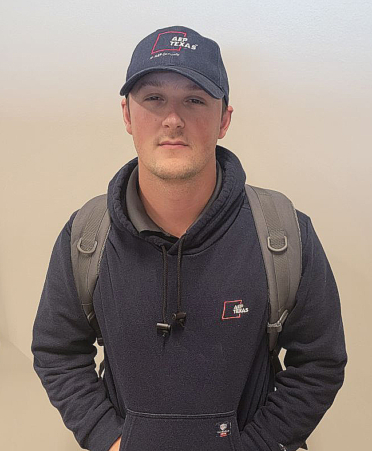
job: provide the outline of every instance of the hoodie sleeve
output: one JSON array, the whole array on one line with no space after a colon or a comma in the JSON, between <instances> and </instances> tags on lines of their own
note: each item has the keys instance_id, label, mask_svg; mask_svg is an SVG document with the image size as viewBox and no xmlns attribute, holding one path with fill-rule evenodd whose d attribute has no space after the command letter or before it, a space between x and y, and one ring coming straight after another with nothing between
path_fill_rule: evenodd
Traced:
<instances>
[{"instance_id":1,"label":"hoodie sleeve","mask_svg":"<svg viewBox=\"0 0 372 451\"><path fill-rule=\"evenodd\" d=\"M256 413L252 422L247 424L241 434L244 451L295 451L302 445L317 425L333 401L343 382L345 365L347 360L339 297L333 274L321 244L314 230L310 219L302 213L298 212L303 242L303 267L302 276L296 298L296 305L288 317L278 342L286 351L284 362L286 369L276 375L275 390L268 395L266 402Z\"/></svg>"},{"instance_id":2,"label":"hoodie sleeve","mask_svg":"<svg viewBox=\"0 0 372 451\"><path fill-rule=\"evenodd\" d=\"M124 419L118 415L108 396L104 383L96 374L94 358L97 352L94 344L96 337L86 318L78 297L73 276L70 253L70 237L72 221L76 213L74 213L59 235L53 249L41 298L34 324L31 350L34 356L33 366L43 385L53 406L58 409L67 428L71 430L80 446L91 451L108 451L112 444L121 434Z\"/></svg>"}]
</instances>

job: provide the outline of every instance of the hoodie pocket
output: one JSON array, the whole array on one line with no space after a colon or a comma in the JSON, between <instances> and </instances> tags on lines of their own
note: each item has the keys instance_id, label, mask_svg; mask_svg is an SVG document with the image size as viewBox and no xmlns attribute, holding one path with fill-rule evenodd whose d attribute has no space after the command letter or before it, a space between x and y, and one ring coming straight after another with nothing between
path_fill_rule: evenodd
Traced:
<instances>
[{"instance_id":1,"label":"hoodie pocket","mask_svg":"<svg viewBox=\"0 0 372 451\"><path fill-rule=\"evenodd\" d=\"M154 414L134 411L127 409L120 447L120 451L242 451L240 436L236 419L236 412L232 411L215 414L200 414L194 415L172 414Z\"/></svg>"}]
</instances>

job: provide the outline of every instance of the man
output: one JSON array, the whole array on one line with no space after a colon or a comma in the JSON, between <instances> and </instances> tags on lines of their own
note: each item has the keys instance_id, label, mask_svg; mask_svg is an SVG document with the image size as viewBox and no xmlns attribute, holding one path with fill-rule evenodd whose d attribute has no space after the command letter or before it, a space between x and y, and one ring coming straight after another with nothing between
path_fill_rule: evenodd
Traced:
<instances>
[{"instance_id":1,"label":"man","mask_svg":"<svg viewBox=\"0 0 372 451\"><path fill-rule=\"evenodd\" d=\"M82 310L73 278L70 254L70 235L75 212L61 232L54 247L35 323L32 347L35 368L50 398L81 446L93 451L190 451L258 451L295 450L301 446L329 408L343 381L346 356L338 293L331 269L308 216L298 211L302 243L302 275L294 306L279 337L279 345L286 349L286 369L275 376L271 368L266 329L269 311L266 273L250 206L245 194L245 173L237 157L230 151L216 145L228 130L233 110L229 103L228 81L218 45L188 28L176 26L156 31L142 40L135 49L121 93L123 116L127 132L132 135L138 156L122 167L109 184L107 199L111 222L94 294L94 307L105 345L105 371L103 381L96 376L94 361L96 337ZM226 315L228 306L235 307Z\"/></svg>"}]
</instances>

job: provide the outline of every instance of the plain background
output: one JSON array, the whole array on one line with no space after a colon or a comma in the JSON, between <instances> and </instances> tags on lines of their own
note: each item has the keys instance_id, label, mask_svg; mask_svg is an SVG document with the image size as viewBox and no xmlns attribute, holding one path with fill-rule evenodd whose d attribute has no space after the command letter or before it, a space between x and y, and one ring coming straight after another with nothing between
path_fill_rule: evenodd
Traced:
<instances>
[{"instance_id":1,"label":"plain background","mask_svg":"<svg viewBox=\"0 0 372 451\"><path fill-rule=\"evenodd\" d=\"M137 2L88 0L70 1L13 0L0 5L1 89L1 193L0 378L0 441L2 449L72 451L79 449L72 434L64 426L57 410L51 406L40 382L32 368L31 331L54 241L71 214L90 198L106 191L109 181L119 168L136 155L130 136L126 134L122 123L119 93L133 49L139 40L156 29L172 25L188 26L219 42L229 75L232 104L235 110L228 136L220 143L235 152L244 166L249 183L281 191L292 199L297 208L310 216L326 251L339 286L349 359L345 383L334 403L308 441L311 451L366 450L370 448L371 406L370 320L371 316L371 211L372 7L369 1L316 0L234 1L181 1Z\"/></svg>"}]
</instances>

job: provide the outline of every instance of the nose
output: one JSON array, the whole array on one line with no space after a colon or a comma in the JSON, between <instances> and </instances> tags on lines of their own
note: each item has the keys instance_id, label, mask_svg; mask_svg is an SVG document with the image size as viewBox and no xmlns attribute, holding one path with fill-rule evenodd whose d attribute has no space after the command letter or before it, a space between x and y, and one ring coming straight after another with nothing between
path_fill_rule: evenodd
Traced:
<instances>
[{"instance_id":1,"label":"nose","mask_svg":"<svg viewBox=\"0 0 372 451\"><path fill-rule=\"evenodd\" d=\"M184 122L182 118L178 112L177 112L176 108L172 107L167 111L166 115L163 120L162 125L167 128L174 129L183 128L184 126Z\"/></svg>"}]
</instances>

